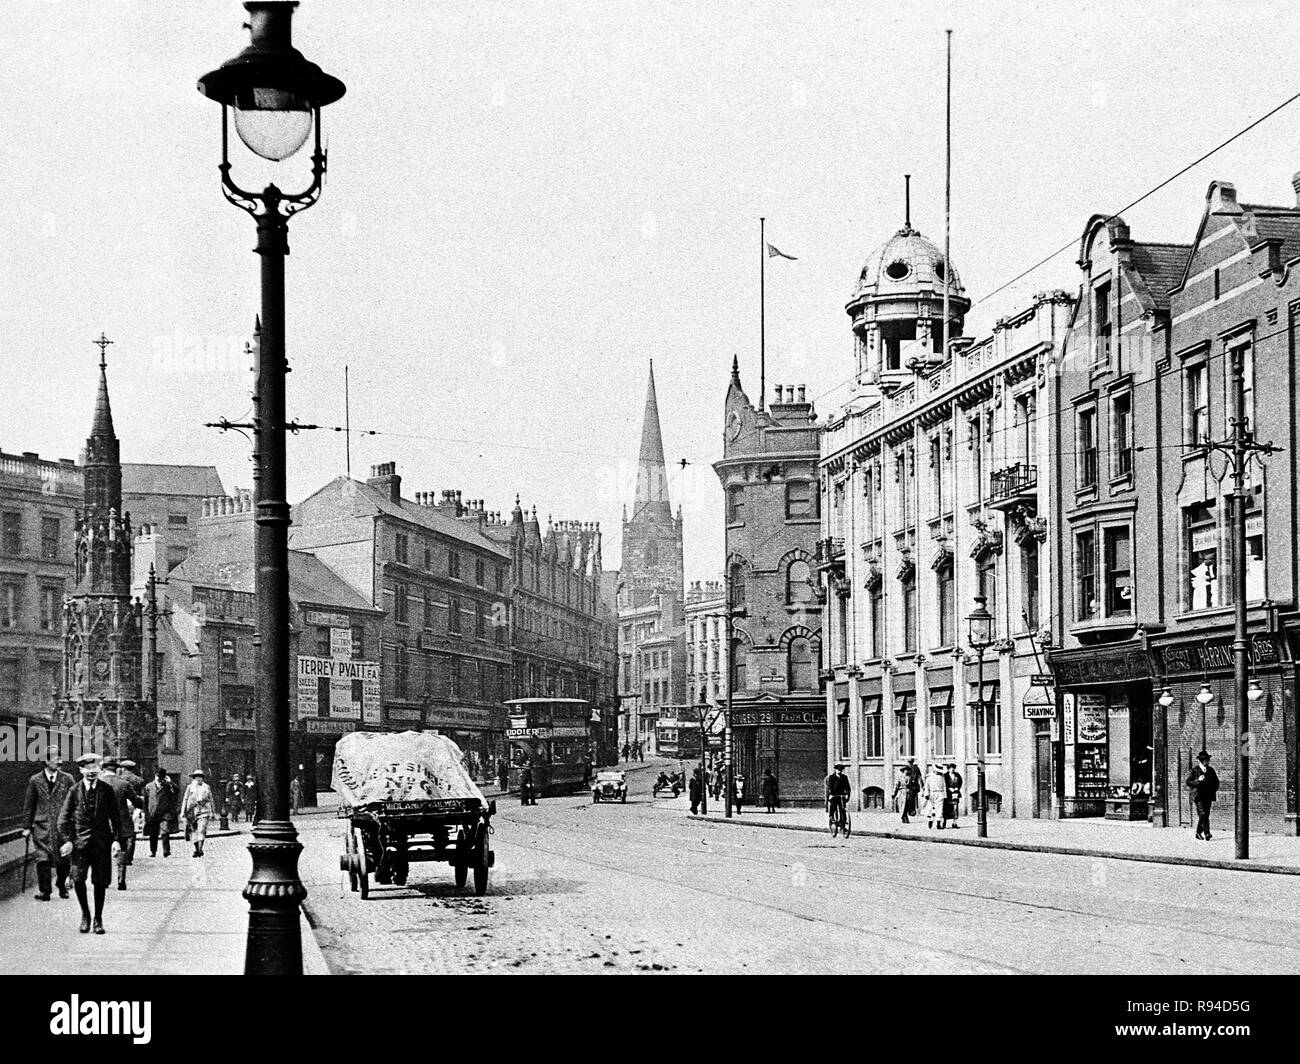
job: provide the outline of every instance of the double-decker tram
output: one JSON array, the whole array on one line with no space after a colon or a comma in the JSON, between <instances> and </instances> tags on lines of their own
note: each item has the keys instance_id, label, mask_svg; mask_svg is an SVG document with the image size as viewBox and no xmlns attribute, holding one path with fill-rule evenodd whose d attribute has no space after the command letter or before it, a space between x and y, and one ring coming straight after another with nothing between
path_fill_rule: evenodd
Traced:
<instances>
[{"instance_id":1,"label":"double-decker tram","mask_svg":"<svg viewBox=\"0 0 1300 1064\"><path fill-rule=\"evenodd\" d=\"M562 698L521 698L506 702L510 719L506 735L509 748L511 789L517 789L522 771L527 766L531 766L533 784L540 795L571 793L584 787L585 760L590 744L591 706L587 700Z\"/></svg>"}]
</instances>

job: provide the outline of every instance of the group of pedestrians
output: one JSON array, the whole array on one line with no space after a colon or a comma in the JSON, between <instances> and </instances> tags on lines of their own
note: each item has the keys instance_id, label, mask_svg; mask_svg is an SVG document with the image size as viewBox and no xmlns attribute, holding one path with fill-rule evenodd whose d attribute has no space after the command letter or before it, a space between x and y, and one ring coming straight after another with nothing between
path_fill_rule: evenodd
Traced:
<instances>
[{"instance_id":1,"label":"group of pedestrians","mask_svg":"<svg viewBox=\"0 0 1300 1064\"><path fill-rule=\"evenodd\" d=\"M242 813L247 822L256 823L259 817L258 789L254 775L249 772L245 778L241 778L241 774L237 772L227 781L224 795L226 812L230 822L238 822ZM301 782L299 776L294 776L299 782L299 804L301 800Z\"/></svg>"},{"instance_id":2,"label":"group of pedestrians","mask_svg":"<svg viewBox=\"0 0 1300 1064\"><path fill-rule=\"evenodd\" d=\"M910 823L910 815L924 814L928 828L944 829L951 822L952 828L957 828L964 781L954 761L944 764L938 761L929 763L923 773L913 757L899 768L893 795L896 810L901 813L901 823Z\"/></svg>"},{"instance_id":3,"label":"group of pedestrians","mask_svg":"<svg viewBox=\"0 0 1300 1064\"><path fill-rule=\"evenodd\" d=\"M69 898L69 880L79 903L82 933L104 934L103 913L108 887L115 871L117 891L127 890L127 870L134 862L138 826L149 839L150 857L156 857L160 836L164 858L170 857L170 834L177 829L177 816L185 817L196 857L202 857L208 819L212 814L212 795L201 770L195 770L183 797L178 798L176 784L161 766L147 786L136 772L136 762L88 752L77 759L80 781L61 769L57 752L52 752L40 770L29 779L24 797L23 834L36 851L37 902L49 902L56 889L60 900Z\"/></svg>"},{"instance_id":4,"label":"group of pedestrians","mask_svg":"<svg viewBox=\"0 0 1300 1064\"><path fill-rule=\"evenodd\" d=\"M631 743L625 742L622 747L622 758L623 762L639 761L643 762L645 760L644 753L644 748L642 742L638 741Z\"/></svg>"}]
</instances>

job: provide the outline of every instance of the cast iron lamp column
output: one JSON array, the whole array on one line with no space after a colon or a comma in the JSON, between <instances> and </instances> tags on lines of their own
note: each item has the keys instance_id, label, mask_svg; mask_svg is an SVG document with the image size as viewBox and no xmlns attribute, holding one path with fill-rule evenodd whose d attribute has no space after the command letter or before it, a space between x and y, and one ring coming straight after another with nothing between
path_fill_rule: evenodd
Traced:
<instances>
[{"instance_id":1,"label":"cast iron lamp column","mask_svg":"<svg viewBox=\"0 0 1300 1064\"><path fill-rule=\"evenodd\" d=\"M261 817L251 833L252 874L243 893L250 906L244 974L302 974L302 950L299 909L305 894L296 865L302 848L289 816L290 619L287 542L290 513L285 484L285 383L284 258L288 254L287 219L319 198L327 162L321 146L320 109L343 96L345 85L305 59L291 44L291 21L296 2L248 2L251 44L235 57L197 82L200 93L222 104L222 192L229 201L253 216L257 229L256 252L261 258L261 316L257 348L254 427L255 543L258 660L256 728ZM315 128L311 183L303 193L287 194L271 183L260 193L247 192L231 180L228 150L228 119L231 108L239 137L252 152L275 163L295 155Z\"/></svg>"},{"instance_id":2,"label":"cast iron lamp column","mask_svg":"<svg viewBox=\"0 0 1300 1064\"><path fill-rule=\"evenodd\" d=\"M976 727L977 769L977 837L987 837L987 813L985 760L983 732L986 724L986 710L984 696L984 655L987 648L992 642L992 630L993 618L986 607L986 598L981 595L975 596L976 608L968 617L968 642L978 653L978 684Z\"/></svg>"}]
</instances>

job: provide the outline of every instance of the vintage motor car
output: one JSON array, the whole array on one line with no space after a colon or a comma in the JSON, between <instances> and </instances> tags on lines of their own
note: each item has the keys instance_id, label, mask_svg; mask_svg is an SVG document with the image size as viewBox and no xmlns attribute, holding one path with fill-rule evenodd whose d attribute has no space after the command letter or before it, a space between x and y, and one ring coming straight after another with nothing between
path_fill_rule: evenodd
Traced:
<instances>
[{"instance_id":1,"label":"vintage motor car","mask_svg":"<svg viewBox=\"0 0 1300 1064\"><path fill-rule=\"evenodd\" d=\"M596 776L592 786L592 799L593 803L605 801L618 801L626 804L627 792L626 774L621 771L600 771Z\"/></svg>"}]
</instances>

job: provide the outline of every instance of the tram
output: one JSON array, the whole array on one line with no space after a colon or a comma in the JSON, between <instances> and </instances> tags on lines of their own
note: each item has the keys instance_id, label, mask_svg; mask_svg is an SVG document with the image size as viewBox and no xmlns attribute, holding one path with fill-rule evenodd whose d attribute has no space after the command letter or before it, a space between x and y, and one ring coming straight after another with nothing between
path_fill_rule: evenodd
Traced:
<instances>
[{"instance_id":1,"label":"tram","mask_svg":"<svg viewBox=\"0 0 1300 1064\"><path fill-rule=\"evenodd\" d=\"M572 793L584 789L586 759L590 746L591 705L586 700L561 698L520 698L506 702L511 723L506 733L510 763L509 786L517 791L521 773L525 766L531 766L534 787L540 796Z\"/></svg>"}]
</instances>

